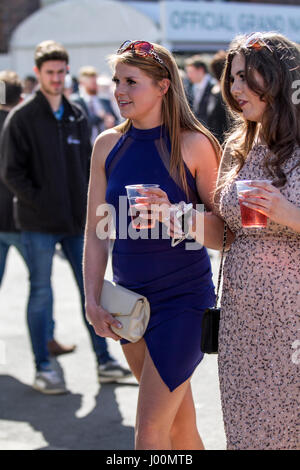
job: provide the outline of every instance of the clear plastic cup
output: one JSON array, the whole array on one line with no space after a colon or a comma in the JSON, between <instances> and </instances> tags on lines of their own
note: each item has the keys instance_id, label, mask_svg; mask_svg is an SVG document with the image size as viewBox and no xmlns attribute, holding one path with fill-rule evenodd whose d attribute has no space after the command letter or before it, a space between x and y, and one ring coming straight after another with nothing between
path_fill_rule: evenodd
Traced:
<instances>
[{"instance_id":1,"label":"clear plastic cup","mask_svg":"<svg viewBox=\"0 0 300 470\"><path fill-rule=\"evenodd\" d=\"M143 208L142 202L136 203L136 198L143 199L143 195L139 190L143 189L154 188L159 188L159 184L137 184L133 185L126 185L125 187L127 192L127 196L129 203L130 212L132 223L133 228L138 229L152 229L155 225L155 219L151 217L152 213L151 209L147 209ZM140 216L141 212L145 212L146 209L149 217L145 218Z\"/></svg>"},{"instance_id":2,"label":"clear plastic cup","mask_svg":"<svg viewBox=\"0 0 300 470\"><path fill-rule=\"evenodd\" d=\"M250 186L249 183L260 182L266 182L271 183L271 180L239 180L241 181L236 181L236 185L239 202L240 206L242 225L244 227L251 228L249 227L258 228L263 228L267 226L267 216L256 210L248 207L243 204L243 200L240 196L240 192L248 190L253 189L253 186Z\"/></svg>"}]
</instances>

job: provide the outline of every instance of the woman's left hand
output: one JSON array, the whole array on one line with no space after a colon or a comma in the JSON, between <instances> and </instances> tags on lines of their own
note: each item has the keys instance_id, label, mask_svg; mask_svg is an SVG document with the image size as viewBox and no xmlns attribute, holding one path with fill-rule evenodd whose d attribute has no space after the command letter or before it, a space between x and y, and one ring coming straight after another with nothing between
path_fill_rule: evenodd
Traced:
<instances>
[{"instance_id":1,"label":"woman's left hand","mask_svg":"<svg viewBox=\"0 0 300 470\"><path fill-rule=\"evenodd\" d=\"M300 210L294 204L290 202L281 194L279 189L274 186L270 183L266 182L253 181L252 183L246 183L250 186L253 186L253 189L244 191L240 194L240 199L245 206L256 210L265 215L273 221L284 226L292 226L295 221L295 213Z\"/></svg>"}]
</instances>

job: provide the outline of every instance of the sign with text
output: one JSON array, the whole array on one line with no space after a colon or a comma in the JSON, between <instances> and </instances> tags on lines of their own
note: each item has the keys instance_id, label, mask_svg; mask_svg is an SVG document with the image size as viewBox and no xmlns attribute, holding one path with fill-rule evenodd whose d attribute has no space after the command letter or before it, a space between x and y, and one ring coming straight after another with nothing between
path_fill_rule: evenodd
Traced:
<instances>
[{"instance_id":1,"label":"sign with text","mask_svg":"<svg viewBox=\"0 0 300 470\"><path fill-rule=\"evenodd\" d=\"M222 3L215 3L184 1L163 1L161 4L161 24L164 41L197 42L230 42L235 35L261 31L276 31L285 35L290 39L300 43L300 7L277 5L272 5L233 3L228 4Z\"/></svg>"}]
</instances>

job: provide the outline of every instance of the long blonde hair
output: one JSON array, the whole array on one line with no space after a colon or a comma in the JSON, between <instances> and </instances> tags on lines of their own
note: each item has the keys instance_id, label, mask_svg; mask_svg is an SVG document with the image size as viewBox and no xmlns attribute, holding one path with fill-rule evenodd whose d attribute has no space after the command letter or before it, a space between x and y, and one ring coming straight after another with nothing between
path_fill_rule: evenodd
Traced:
<instances>
[{"instance_id":1,"label":"long blonde hair","mask_svg":"<svg viewBox=\"0 0 300 470\"><path fill-rule=\"evenodd\" d=\"M176 62L171 53L161 45L153 44L155 52L162 60L166 67L162 65L151 56L145 57L138 56L131 50L125 52L119 55L116 54L109 57L109 62L113 67L119 62L139 68L157 83L167 77L170 81L170 85L167 93L163 96L162 107L162 121L170 135L171 144L170 173L172 176L179 174L180 183L187 194L187 187L186 175L181 150L180 134L182 130L187 130L199 132L205 135L211 143L215 151L218 161L220 157L220 146L217 140L196 118L189 107L182 82ZM127 132L131 126L131 120L129 119L115 127L117 130L123 133Z\"/></svg>"}]
</instances>

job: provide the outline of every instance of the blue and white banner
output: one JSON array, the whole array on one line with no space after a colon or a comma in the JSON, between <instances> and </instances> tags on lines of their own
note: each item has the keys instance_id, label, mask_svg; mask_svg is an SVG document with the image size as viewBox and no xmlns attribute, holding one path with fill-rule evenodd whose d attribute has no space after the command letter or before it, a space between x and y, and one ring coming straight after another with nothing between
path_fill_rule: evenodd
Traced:
<instances>
[{"instance_id":1,"label":"blue and white banner","mask_svg":"<svg viewBox=\"0 0 300 470\"><path fill-rule=\"evenodd\" d=\"M188 1L161 1L161 18L162 38L164 42L226 42L230 42L236 34L245 33L249 33L257 31L276 31L285 35L290 39L300 43L300 7L280 5L270 5L239 3L225 3L219 2L215 3Z\"/></svg>"}]
</instances>

